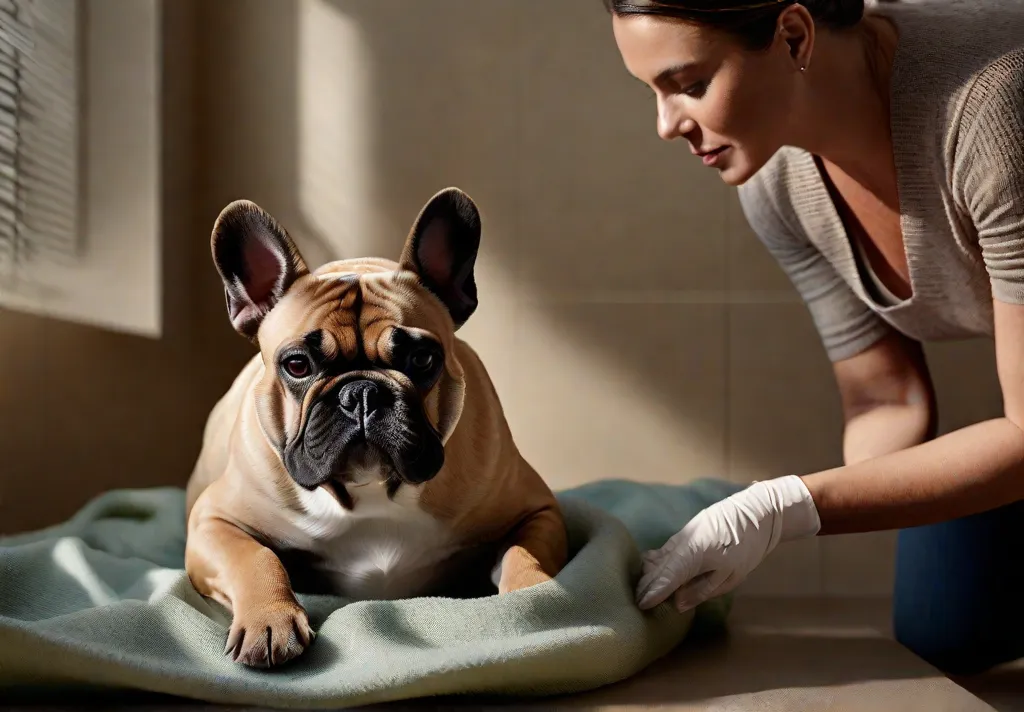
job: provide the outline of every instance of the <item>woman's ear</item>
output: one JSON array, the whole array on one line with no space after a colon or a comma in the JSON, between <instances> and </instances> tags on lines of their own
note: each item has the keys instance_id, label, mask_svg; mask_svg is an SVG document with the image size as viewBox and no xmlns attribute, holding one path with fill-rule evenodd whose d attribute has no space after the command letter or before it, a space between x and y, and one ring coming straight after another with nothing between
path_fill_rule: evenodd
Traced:
<instances>
[{"instance_id":1,"label":"woman's ear","mask_svg":"<svg viewBox=\"0 0 1024 712\"><path fill-rule=\"evenodd\" d=\"M815 23L809 11L802 4L796 3L784 9L779 16L777 26L777 31L780 37L787 45L789 56L795 68L802 71L809 67L816 35Z\"/></svg>"}]
</instances>

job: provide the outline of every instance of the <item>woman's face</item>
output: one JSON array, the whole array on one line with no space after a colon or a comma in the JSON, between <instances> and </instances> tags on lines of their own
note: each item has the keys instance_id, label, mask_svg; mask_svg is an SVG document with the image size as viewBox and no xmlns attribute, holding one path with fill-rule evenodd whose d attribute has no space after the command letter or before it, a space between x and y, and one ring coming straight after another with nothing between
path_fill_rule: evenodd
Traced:
<instances>
[{"instance_id":1,"label":"woman's face","mask_svg":"<svg viewBox=\"0 0 1024 712\"><path fill-rule=\"evenodd\" d=\"M717 169L726 184L740 185L756 173L782 145L793 106L794 66L788 44L780 36L767 51L750 52L725 32L671 18L647 15L617 16L613 17L614 36L627 70L654 90L657 106L657 132L665 141L683 137L705 165Z\"/></svg>"}]
</instances>

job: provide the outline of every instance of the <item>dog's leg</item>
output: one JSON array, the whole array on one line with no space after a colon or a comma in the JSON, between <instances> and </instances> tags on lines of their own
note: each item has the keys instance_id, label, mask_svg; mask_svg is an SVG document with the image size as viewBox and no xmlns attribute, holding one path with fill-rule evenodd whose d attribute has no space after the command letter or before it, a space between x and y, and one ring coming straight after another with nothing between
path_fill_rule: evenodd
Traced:
<instances>
[{"instance_id":1,"label":"dog's leg","mask_svg":"<svg viewBox=\"0 0 1024 712\"><path fill-rule=\"evenodd\" d=\"M231 610L233 617L225 652L236 661L252 667L269 667L281 664L301 654L314 638L306 613L296 599L283 564L272 551L232 524L219 518L194 514L190 523L186 549L186 572L198 592L223 604Z\"/></svg>"},{"instance_id":2,"label":"dog's leg","mask_svg":"<svg viewBox=\"0 0 1024 712\"><path fill-rule=\"evenodd\" d=\"M513 534L509 547L501 558L498 585L499 594L524 588L551 580L565 564L567 559L567 538L564 522L557 504L553 504L536 512L523 522Z\"/></svg>"}]
</instances>

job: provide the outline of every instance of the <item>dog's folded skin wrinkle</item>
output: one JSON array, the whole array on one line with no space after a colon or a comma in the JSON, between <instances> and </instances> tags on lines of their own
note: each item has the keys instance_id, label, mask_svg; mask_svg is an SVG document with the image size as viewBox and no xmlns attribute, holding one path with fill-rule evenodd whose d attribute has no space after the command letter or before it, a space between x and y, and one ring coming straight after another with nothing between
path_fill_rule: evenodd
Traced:
<instances>
[{"instance_id":1,"label":"dog's folded skin wrinkle","mask_svg":"<svg viewBox=\"0 0 1024 712\"><path fill-rule=\"evenodd\" d=\"M480 242L481 218L471 198L452 187L435 194L417 215L398 259L358 258L329 262L311 273L285 229L254 203L239 200L224 208L210 236L214 263L223 281L230 323L259 349L211 412L186 494L186 572L198 592L228 607L232 617L224 651L238 662L256 668L275 667L302 655L315 635L295 591L331 593L352 600L405 598L428 595L485 595L492 579L498 595L551 580L565 564L568 554L565 528L555 495L517 450L492 382L476 353L455 334L477 309L474 265Z\"/></svg>"}]
</instances>

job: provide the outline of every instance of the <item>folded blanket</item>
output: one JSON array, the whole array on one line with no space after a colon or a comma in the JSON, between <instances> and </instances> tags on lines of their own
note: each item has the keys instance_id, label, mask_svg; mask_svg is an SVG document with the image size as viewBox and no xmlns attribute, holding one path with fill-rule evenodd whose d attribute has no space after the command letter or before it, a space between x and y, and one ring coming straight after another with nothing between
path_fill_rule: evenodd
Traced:
<instances>
[{"instance_id":1,"label":"folded blanket","mask_svg":"<svg viewBox=\"0 0 1024 712\"><path fill-rule=\"evenodd\" d=\"M307 652L293 663L274 671L247 670L222 655L229 617L222 607L197 595L184 572L184 497L181 489L118 490L100 496L59 527L0 539L0 692L69 689L79 696L91 689L116 688L176 695L209 702L289 708L333 708L434 695L468 693L544 695L593 689L629 677L675 647L693 629L694 615L679 615L667 604L647 613L635 608L632 593L640 568L639 551L660 545L702 508L735 492L738 486L718 480L703 480L679 487L606 480L559 493L569 529L572 559L555 581L504 596L465 600L436 598L350 602L330 596L300 596L318 636ZM697 611L697 621L724 620L728 598L707 603Z\"/></svg>"}]
</instances>

